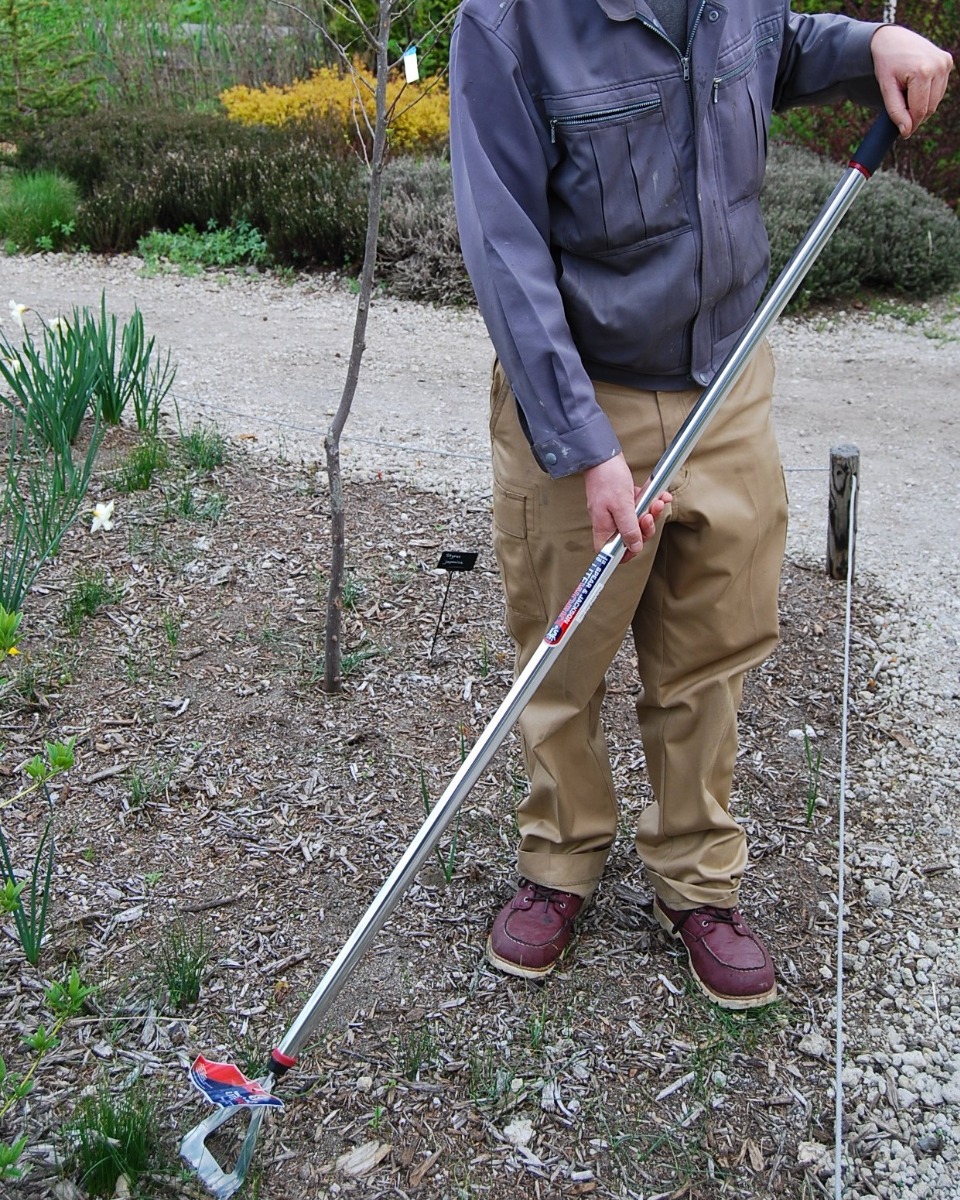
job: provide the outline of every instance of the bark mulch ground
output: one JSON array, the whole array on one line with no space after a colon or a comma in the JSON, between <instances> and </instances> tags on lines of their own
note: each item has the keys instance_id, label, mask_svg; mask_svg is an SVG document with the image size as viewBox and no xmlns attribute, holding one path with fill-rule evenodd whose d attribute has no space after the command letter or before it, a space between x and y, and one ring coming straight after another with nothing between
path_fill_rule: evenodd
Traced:
<instances>
[{"instance_id":1,"label":"bark mulch ground","mask_svg":"<svg viewBox=\"0 0 960 1200\"><path fill-rule=\"evenodd\" d=\"M0 1050L11 1077L31 1068L22 1038L51 1023L43 990L74 968L93 993L36 1067L31 1094L5 1107L0 1142L26 1135L29 1173L5 1194L33 1197L85 1195L66 1135L84 1097L135 1097L160 1151L151 1169L115 1193L167 1197L203 1194L178 1161L178 1138L206 1114L185 1075L195 1054L234 1062L255 1077L506 691L513 674L484 502L461 505L382 482L350 486L344 692L322 692L322 628L329 511L319 471L233 450L225 464L203 472L186 466L178 448L148 491L117 496L110 472L130 447L130 434L112 432L91 499L117 498L114 528L94 534L78 523L25 602L23 653L6 661L0 695L2 796L18 790L21 764L52 740L76 737L77 765L51 785L56 843L46 944L37 967L27 965L9 919L0 941ZM633 712L637 688L626 645L610 675L605 717L623 806L622 833L574 951L544 984L498 976L482 958L489 919L515 886L513 808L524 786L518 743L512 734L281 1090L287 1109L263 1129L246 1194L272 1200L329 1196L506 1197L795 1197L824 1195L824 1185L797 1160L800 1142L832 1138L831 1062L803 1051L803 1036L829 1029L834 985L836 829L844 591L816 570L788 562L782 583L782 646L747 684L735 808L750 833L751 861L742 899L775 950L783 998L748 1016L720 1013L692 989L678 952L657 929L629 830L649 794ZM876 720L885 703L882 679L871 677L870 625L882 601L858 599L854 621L861 693L851 717L851 754L862 757L891 742ZM48 815L38 795L0 811L15 868L27 873ZM82 584L97 579L116 588L112 600L69 632L64 619ZM450 579L435 567L442 549L478 550L477 569ZM845 1018L857 1024L856 993Z\"/></svg>"}]
</instances>

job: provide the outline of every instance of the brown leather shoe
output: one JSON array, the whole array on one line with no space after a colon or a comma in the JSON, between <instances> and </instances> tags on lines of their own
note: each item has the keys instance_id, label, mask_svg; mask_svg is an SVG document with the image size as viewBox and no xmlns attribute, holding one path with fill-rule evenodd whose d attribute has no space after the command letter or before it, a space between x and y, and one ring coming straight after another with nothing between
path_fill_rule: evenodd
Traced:
<instances>
[{"instance_id":1,"label":"brown leather shoe","mask_svg":"<svg viewBox=\"0 0 960 1200\"><path fill-rule=\"evenodd\" d=\"M655 895L653 912L661 926L674 938L681 940L687 950L691 972L702 991L722 1008L742 1010L766 1005L776 998L777 990L772 962L764 943L748 926L739 910L704 906L689 910L673 910Z\"/></svg>"},{"instance_id":2,"label":"brown leather shoe","mask_svg":"<svg viewBox=\"0 0 960 1200\"><path fill-rule=\"evenodd\" d=\"M523 880L515 896L499 912L487 942L487 957L492 964L505 973L531 979L542 978L550 972L572 938L575 920L585 901L580 896Z\"/></svg>"}]
</instances>

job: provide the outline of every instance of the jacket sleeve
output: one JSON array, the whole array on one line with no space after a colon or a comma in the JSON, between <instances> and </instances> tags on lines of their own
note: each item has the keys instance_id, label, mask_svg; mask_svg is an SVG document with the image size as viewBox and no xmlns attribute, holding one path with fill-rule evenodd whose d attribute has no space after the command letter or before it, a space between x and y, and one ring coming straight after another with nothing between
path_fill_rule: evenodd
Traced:
<instances>
[{"instance_id":1,"label":"jacket sleeve","mask_svg":"<svg viewBox=\"0 0 960 1200\"><path fill-rule=\"evenodd\" d=\"M554 478L576 473L616 455L621 447L599 404L570 332L557 282L557 270L549 242L548 177L552 153L547 130L524 81L515 56L494 32L462 10L452 39L450 61L451 147L455 201L463 254L491 340L518 401L526 431L539 464Z\"/></svg>"},{"instance_id":2,"label":"jacket sleeve","mask_svg":"<svg viewBox=\"0 0 960 1200\"><path fill-rule=\"evenodd\" d=\"M844 99L876 108L882 107L882 98L874 72L870 43L880 24L858 21L843 16L826 14L804 15L790 11L788 18L779 66L774 106L778 110L800 105L833 103Z\"/></svg>"}]
</instances>

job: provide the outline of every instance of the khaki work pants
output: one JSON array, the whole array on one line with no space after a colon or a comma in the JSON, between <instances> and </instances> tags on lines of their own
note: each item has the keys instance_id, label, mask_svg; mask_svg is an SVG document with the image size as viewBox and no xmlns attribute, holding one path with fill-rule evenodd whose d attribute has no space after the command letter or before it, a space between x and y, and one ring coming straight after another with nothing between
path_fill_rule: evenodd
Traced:
<instances>
[{"instance_id":1,"label":"khaki work pants","mask_svg":"<svg viewBox=\"0 0 960 1200\"><path fill-rule=\"evenodd\" d=\"M747 857L746 838L729 809L744 672L772 652L778 637L777 601L786 529L786 491L770 414L774 367L765 342L719 411L672 487L673 502L640 556L619 566L524 711L519 722L531 790L518 808L520 874L534 882L588 896L599 880L617 829L617 802L600 718L607 670L629 630L635 642L642 691L636 708L654 800L641 814L635 842L653 887L670 907L735 904ZM494 481L494 543L504 585L508 626L516 644L518 672L525 664L595 556L582 474L553 480L538 468L519 424L513 394L498 364L494 366L490 419ZM699 391L648 392L597 383L597 399L611 421L638 485L643 483L698 397Z\"/></svg>"}]
</instances>

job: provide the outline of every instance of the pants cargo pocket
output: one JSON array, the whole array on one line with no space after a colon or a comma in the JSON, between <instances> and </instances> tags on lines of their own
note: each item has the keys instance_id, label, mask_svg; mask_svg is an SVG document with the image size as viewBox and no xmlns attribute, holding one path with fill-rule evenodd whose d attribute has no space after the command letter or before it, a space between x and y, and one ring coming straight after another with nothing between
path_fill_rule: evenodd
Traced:
<instances>
[{"instance_id":1,"label":"pants cargo pocket","mask_svg":"<svg viewBox=\"0 0 960 1200\"><path fill-rule=\"evenodd\" d=\"M512 613L546 624L547 615L540 587L535 573L527 534L530 523L529 512L533 500L523 492L508 490L495 481L493 505L494 531L494 547L502 578L508 615Z\"/></svg>"}]
</instances>

